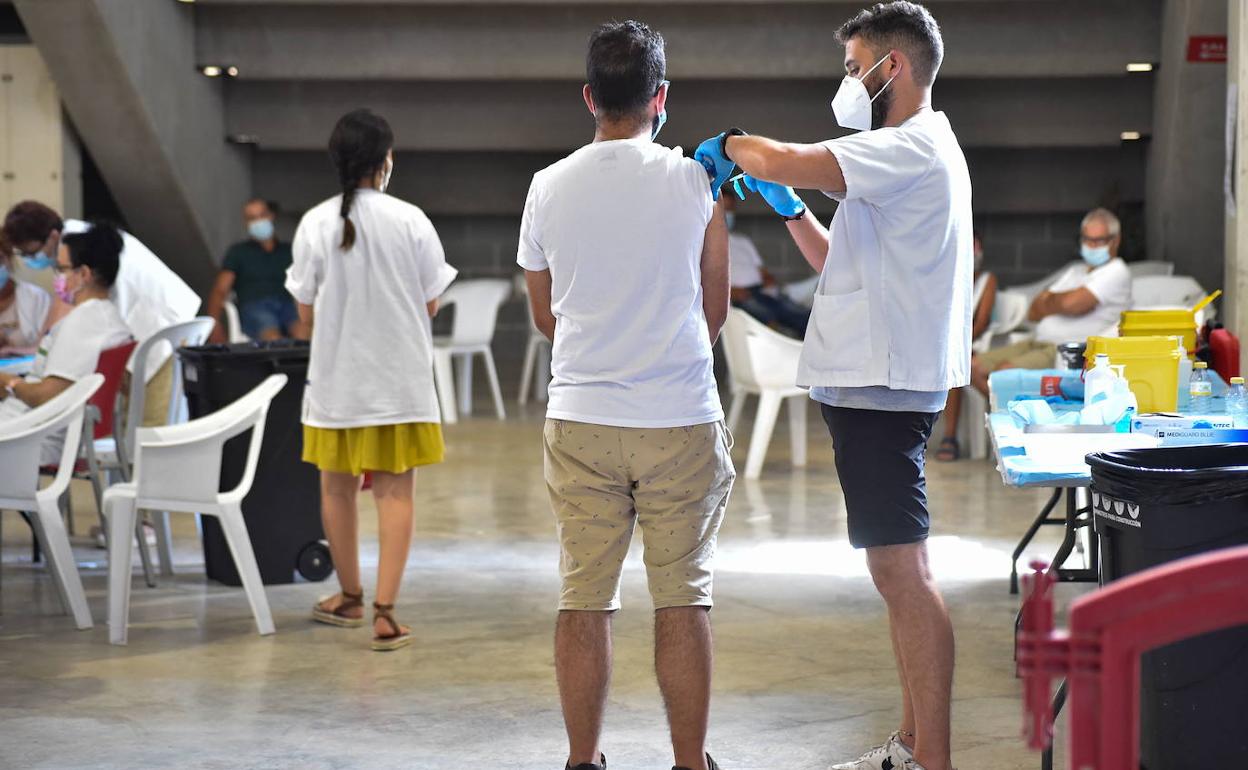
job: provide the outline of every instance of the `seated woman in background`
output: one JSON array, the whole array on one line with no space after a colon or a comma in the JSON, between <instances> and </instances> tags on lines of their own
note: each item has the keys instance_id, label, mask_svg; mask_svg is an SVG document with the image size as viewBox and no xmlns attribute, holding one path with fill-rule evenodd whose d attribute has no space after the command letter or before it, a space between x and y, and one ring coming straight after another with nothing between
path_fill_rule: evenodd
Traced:
<instances>
[{"instance_id":1,"label":"seated woman in background","mask_svg":"<svg viewBox=\"0 0 1248 770\"><path fill-rule=\"evenodd\" d=\"M0 373L0 422L13 418L47 402L67 389L76 381L95 372L101 352L128 342L132 335L108 295L117 275L123 240L120 232L110 224L96 224L87 232L64 236L56 261L55 289L58 296L73 308L42 338L30 374L23 378ZM49 465L59 462L63 436L58 436L44 444L42 462Z\"/></svg>"},{"instance_id":2,"label":"seated woman in background","mask_svg":"<svg viewBox=\"0 0 1248 770\"><path fill-rule=\"evenodd\" d=\"M997 279L995 275L983 269L984 252L980 234L977 230L973 235L974 257L974 305L972 341L979 340L987 331L992 322L997 290ZM944 463L961 459L962 453L957 437L957 433L961 410L963 389L955 388L950 391L944 413L944 434L936 458ZM982 429L982 426L974 426L974 429Z\"/></svg>"},{"instance_id":3,"label":"seated woman in background","mask_svg":"<svg viewBox=\"0 0 1248 770\"><path fill-rule=\"evenodd\" d=\"M0 357L9 354L25 354L33 352L44 330L52 303L50 295L37 285L16 279L13 274L15 263L12 248L0 233Z\"/></svg>"}]
</instances>

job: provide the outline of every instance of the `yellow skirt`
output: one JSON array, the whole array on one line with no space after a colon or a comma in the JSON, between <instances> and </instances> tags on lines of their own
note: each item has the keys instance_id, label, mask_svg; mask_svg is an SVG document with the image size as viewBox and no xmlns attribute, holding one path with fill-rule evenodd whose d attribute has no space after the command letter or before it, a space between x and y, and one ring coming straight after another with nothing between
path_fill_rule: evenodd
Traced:
<instances>
[{"instance_id":1,"label":"yellow skirt","mask_svg":"<svg viewBox=\"0 0 1248 770\"><path fill-rule=\"evenodd\" d=\"M316 466L322 471L345 473L359 475L365 471L402 473L415 467L443 462L444 444L440 423L407 423L403 424L340 429L319 428L305 425L303 429L303 460Z\"/></svg>"}]
</instances>

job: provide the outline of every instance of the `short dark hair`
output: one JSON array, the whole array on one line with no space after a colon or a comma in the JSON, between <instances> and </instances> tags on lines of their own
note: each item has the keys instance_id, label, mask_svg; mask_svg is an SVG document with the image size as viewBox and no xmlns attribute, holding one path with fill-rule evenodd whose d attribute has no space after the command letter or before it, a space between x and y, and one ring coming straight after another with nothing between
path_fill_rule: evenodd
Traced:
<instances>
[{"instance_id":1,"label":"short dark hair","mask_svg":"<svg viewBox=\"0 0 1248 770\"><path fill-rule=\"evenodd\" d=\"M32 241L45 242L53 230L60 231L63 227L63 220L57 212L44 204L31 200L26 200L14 205L6 215L3 226L4 235L9 242L15 246Z\"/></svg>"},{"instance_id":2,"label":"short dark hair","mask_svg":"<svg viewBox=\"0 0 1248 770\"><path fill-rule=\"evenodd\" d=\"M641 111L659 89L665 77L665 41L660 33L639 21L629 20L604 24L594 31L590 37L586 62L587 79L594 103L600 115L613 119L631 116Z\"/></svg>"},{"instance_id":3,"label":"short dark hair","mask_svg":"<svg viewBox=\"0 0 1248 770\"><path fill-rule=\"evenodd\" d=\"M934 81L943 59L943 42L939 27L931 13L923 5L905 0L896 0L886 3L878 3L869 9L864 9L846 22L837 32L836 39L843 45L855 37L859 37L873 49L885 48L902 50L912 62L914 81L920 85L930 86Z\"/></svg>"},{"instance_id":4,"label":"short dark hair","mask_svg":"<svg viewBox=\"0 0 1248 770\"><path fill-rule=\"evenodd\" d=\"M97 284L102 288L109 289L114 285L119 270L120 256L123 246L123 238L120 231L112 224L104 222L93 222L87 231L74 233L64 236L62 242L67 248L71 265L76 268L85 266L90 268Z\"/></svg>"}]
</instances>

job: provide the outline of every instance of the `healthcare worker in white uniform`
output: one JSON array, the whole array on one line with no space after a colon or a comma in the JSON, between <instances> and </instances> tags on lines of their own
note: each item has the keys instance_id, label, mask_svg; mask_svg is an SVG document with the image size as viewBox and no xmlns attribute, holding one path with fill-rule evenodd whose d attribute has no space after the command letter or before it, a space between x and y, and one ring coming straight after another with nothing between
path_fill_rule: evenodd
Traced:
<instances>
[{"instance_id":1,"label":"healthcare worker in white uniform","mask_svg":"<svg viewBox=\"0 0 1248 770\"><path fill-rule=\"evenodd\" d=\"M719 188L737 164L746 174L744 187L761 195L783 218L806 260L822 274L799 366L798 380L820 404L833 441L839 480L844 491L851 544L866 551L870 573L887 606L892 643L902 686L903 705L899 727L884 743L837 767L855 770L950 770L950 701L954 656L953 625L930 572L925 542L929 531L924 465L925 446L950 388L965 386L969 379L973 270L971 186L964 157L945 115L931 108L931 88L944 52L938 25L926 9L912 2L891 2L858 13L841 28L837 37L845 46L847 74L832 105L838 123L860 133L816 144L787 144L730 130L701 144L696 154ZM821 191L841 202L828 230L809 212L790 186Z\"/></svg>"},{"instance_id":2,"label":"healthcare worker in white uniform","mask_svg":"<svg viewBox=\"0 0 1248 770\"><path fill-rule=\"evenodd\" d=\"M123 247L120 259L120 269L110 296L139 345L157 332L176 323L192 320L200 308L202 298L147 247L130 233L122 231ZM62 236L89 231L90 223L74 219L63 219L54 209L35 201L22 201L7 212L4 222L4 234L22 256L27 268L35 270L51 269ZM147 362L147 383L143 425L157 425L166 423L173 375L172 346L163 342L152 351ZM48 323L53 324L68 311L68 307L58 302L52 309Z\"/></svg>"}]
</instances>

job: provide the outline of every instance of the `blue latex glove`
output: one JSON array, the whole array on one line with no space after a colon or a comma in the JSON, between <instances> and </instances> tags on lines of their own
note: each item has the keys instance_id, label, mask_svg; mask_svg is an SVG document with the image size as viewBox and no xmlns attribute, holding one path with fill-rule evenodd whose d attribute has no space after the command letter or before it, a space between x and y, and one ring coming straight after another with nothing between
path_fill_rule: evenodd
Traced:
<instances>
[{"instance_id":1,"label":"blue latex glove","mask_svg":"<svg viewBox=\"0 0 1248 770\"><path fill-rule=\"evenodd\" d=\"M795 216L805 210L806 206L800 197L798 197L792 188L776 183L759 180L747 174L738 179L734 184L738 196L744 201L745 195L741 188L743 186L750 191L758 194L781 216L790 217Z\"/></svg>"},{"instance_id":2,"label":"blue latex glove","mask_svg":"<svg viewBox=\"0 0 1248 770\"><path fill-rule=\"evenodd\" d=\"M726 131L701 143L695 151L694 158L704 166L711 181L711 189L714 201L719 199L720 189L729 178L735 167L735 163L724 155L723 147Z\"/></svg>"}]
</instances>

